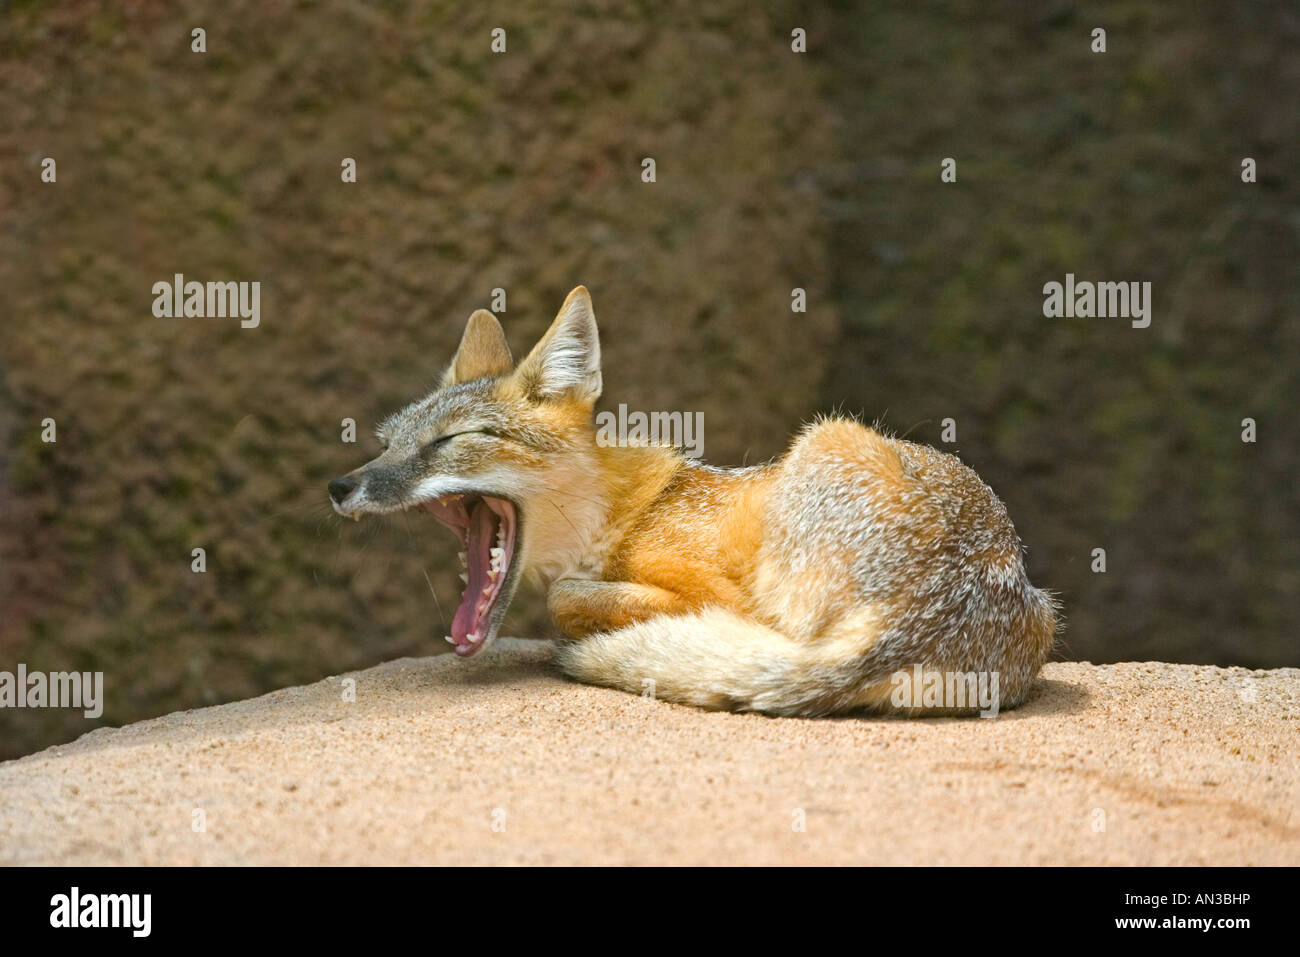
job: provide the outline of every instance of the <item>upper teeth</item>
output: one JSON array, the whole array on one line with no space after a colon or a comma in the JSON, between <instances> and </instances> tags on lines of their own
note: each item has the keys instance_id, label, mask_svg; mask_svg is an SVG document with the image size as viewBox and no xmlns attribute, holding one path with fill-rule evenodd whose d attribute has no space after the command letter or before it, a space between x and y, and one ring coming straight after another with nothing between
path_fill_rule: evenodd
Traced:
<instances>
[{"instance_id":1,"label":"upper teeth","mask_svg":"<svg viewBox=\"0 0 1300 957\"><path fill-rule=\"evenodd\" d=\"M458 552L458 557L460 562L463 566L467 566L467 553L463 551Z\"/></svg>"}]
</instances>

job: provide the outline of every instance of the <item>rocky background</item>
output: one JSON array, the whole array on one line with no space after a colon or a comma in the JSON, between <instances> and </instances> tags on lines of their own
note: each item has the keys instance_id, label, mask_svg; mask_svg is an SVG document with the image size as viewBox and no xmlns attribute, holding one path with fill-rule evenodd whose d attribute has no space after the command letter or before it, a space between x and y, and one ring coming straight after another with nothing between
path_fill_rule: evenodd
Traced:
<instances>
[{"instance_id":1,"label":"rocky background","mask_svg":"<svg viewBox=\"0 0 1300 957\"><path fill-rule=\"evenodd\" d=\"M458 593L451 537L423 516L344 524L327 509L325 482L373 456L372 424L434 383L469 313L506 289L505 327L518 353L531 345L573 284L588 284L602 325L607 408L702 410L706 458L725 465L767 459L815 411L842 410L962 455L1009 504L1036 583L1060 591L1068 621L1058 657L1110 661L1148 659L1257 667L1300 664L1300 499L1294 490L1300 342L1299 17L1293 4L925 4L878 10L852 3L355 4L234 0L223 4L139 2L0 3L0 668L105 671L106 705L99 723L67 710L0 710L0 758L29 752L96 726L225 701L403 656L437 652ZM173 276L262 282L262 323L153 317L151 286ZM1041 286L1070 272L1081 279L1152 282L1153 321L1043 318ZM550 634L541 596L522 595L506 633ZM340 182L341 158L357 159L358 183ZM958 160L958 182L940 183L942 158ZM339 440L343 417L358 421L356 445ZM791 313L792 288L807 289L808 312ZM1240 181L1244 156L1257 160L1258 183ZM807 30L808 53L791 52L792 28ZM207 549L208 572L191 572L192 548ZM43 158L57 160L57 184L40 181ZM1242 418L1257 420L1258 442L1241 442ZM192 28L205 28L207 53L191 53ZM1096 26L1107 29L1107 53L1089 50ZM645 156L657 160L657 183L640 180ZM42 419L57 420L57 443L41 441ZM495 27L506 29L507 53L490 52ZM1107 573L1091 571L1094 548L1106 549ZM943 419L956 421L956 442L942 442Z\"/></svg>"}]
</instances>

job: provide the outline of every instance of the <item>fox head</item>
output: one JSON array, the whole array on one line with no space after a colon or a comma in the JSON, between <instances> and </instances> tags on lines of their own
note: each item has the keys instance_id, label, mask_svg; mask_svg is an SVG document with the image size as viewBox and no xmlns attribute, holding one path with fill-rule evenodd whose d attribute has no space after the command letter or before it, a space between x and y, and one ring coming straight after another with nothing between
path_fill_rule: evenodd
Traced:
<instances>
[{"instance_id":1,"label":"fox head","mask_svg":"<svg viewBox=\"0 0 1300 957\"><path fill-rule=\"evenodd\" d=\"M334 511L351 518L414 508L430 513L460 537L465 590L447 638L458 655L472 656L494 640L523 572L530 569L529 554L553 558L577 547L572 540L604 508L598 488L592 488L593 409L602 389L598 332L588 290L580 285L569 294L552 324L526 358L515 366L499 321L482 309L470 315L456 354L435 391L387 418L376 431L384 451L377 458L328 484Z\"/></svg>"}]
</instances>

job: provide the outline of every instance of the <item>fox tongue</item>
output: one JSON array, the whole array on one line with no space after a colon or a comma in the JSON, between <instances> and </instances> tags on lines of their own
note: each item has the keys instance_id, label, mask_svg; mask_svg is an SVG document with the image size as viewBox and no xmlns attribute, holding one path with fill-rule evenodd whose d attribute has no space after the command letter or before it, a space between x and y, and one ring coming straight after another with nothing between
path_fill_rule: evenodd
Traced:
<instances>
[{"instance_id":1,"label":"fox tongue","mask_svg":"<svg viewBox=\"0 0 1300 957\"><path fill-rule=\"evenodd\" d=\"M477 620L477 611L483 599L483 591L489 584L490 550L494 545L495 529L492 510L481 500L474 507L468 523L466 548L468 571L468 580L461 604L455 614L452 624L452 636L458 644L471 643L467 637L473 633L482 638L486 623Z\"/></svg>"}]
</instances>

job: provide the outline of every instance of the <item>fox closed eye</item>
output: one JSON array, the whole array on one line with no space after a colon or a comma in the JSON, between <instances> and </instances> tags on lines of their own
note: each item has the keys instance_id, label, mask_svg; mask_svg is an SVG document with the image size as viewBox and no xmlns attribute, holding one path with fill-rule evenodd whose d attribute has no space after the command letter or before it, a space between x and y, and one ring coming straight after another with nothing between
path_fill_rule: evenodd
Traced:
<instances>
[{"instance_id":1,"label":"fox closed eye","mask_svg":"<svg viewBox=\"0 0 1300 957\"><path fill-rule=\"evenodd\" d=\"M422 451L429 452L434 451L443 446L452 439L462 436L474 435L499 438L496 432L489 429L469 429L451 433L439 437L428 442L422 447Z\"/></svg>"}]
</instances>

